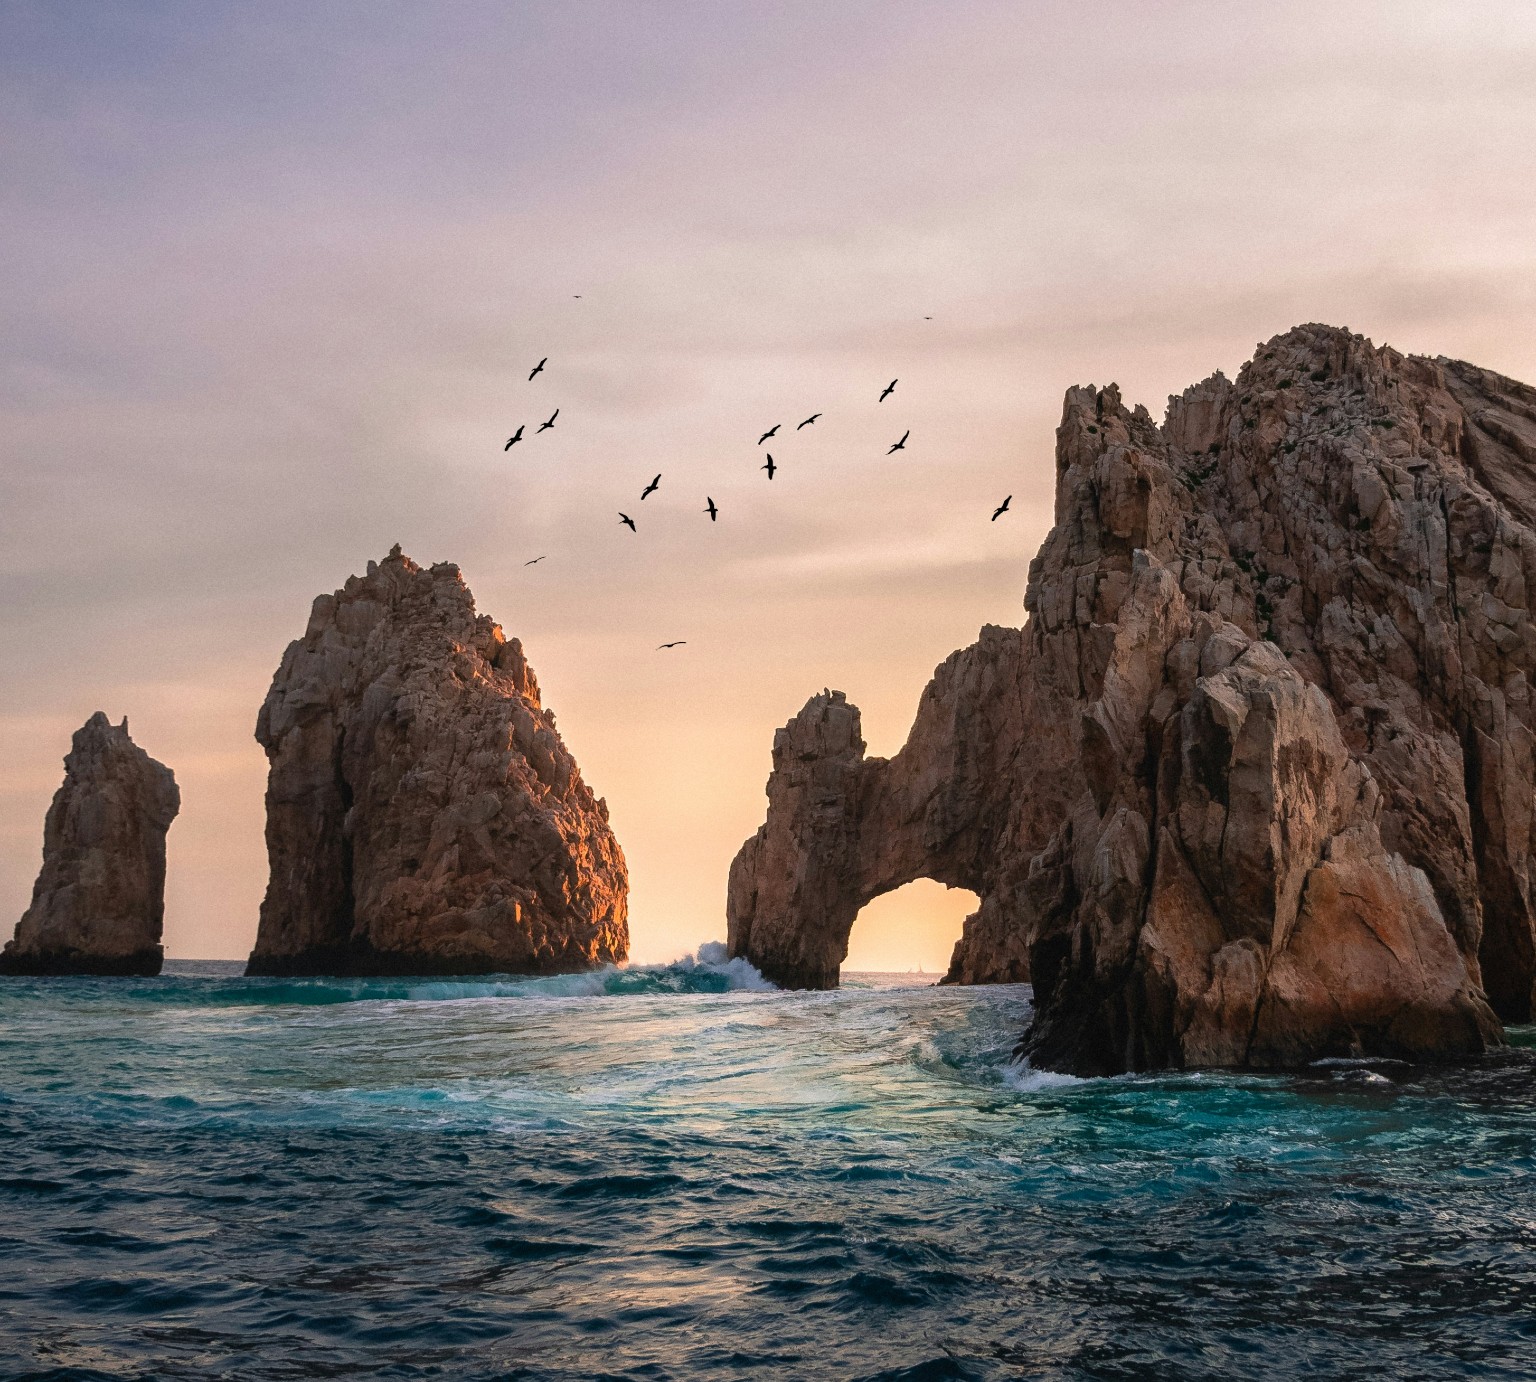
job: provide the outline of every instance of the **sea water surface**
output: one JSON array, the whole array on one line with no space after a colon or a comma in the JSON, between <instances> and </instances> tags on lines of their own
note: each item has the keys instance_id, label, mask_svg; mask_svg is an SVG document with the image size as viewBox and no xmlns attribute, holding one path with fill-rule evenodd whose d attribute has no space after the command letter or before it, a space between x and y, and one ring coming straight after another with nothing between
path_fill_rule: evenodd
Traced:
<instances>
[{"instance_id":1,"label":"sea water surface","mask_svg":"<svg viewBox=\"0 0 1536 1382\"><path fill-rule=\"evenodd\" d=\"M238 965L173 963L159 980L0 980L0 1376L56 1379L299 1378L1527 1378L1536 1375L1536 1061L1529 1029L1507 1055L1458 1067L1331 1066L1292 1076L1170 1075L1082 1081L1028 1072L1010 1058L1031 1006L1028 988L941 989L905 976L848 976L840 993L780 994L743 964L714 961L549 979L291 981L240 978Z\"/></svg>"}]
</instances>

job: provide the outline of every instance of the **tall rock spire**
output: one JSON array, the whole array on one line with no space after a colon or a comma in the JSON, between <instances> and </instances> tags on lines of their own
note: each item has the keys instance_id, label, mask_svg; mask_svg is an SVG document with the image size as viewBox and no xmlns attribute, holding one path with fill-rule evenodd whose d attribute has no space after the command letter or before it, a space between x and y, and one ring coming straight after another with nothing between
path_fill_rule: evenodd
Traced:
<instances>
[{"instance_id":1,"label":"tall rock spire","mask_svg":"<svg viewBox=\"0 0 1536 1382\"><path fill-rule=\"evenodd\" d=\"M130 738L126 719L116 727L99 711L74 734L71 751L65 758L65 780L55 795L45 820L43 863L29 907L0 956L0 974L56 974L153 975L160 973L167 832L180 807L180 795L171 770L153 759Z\"/></svg>"}]
</instances>

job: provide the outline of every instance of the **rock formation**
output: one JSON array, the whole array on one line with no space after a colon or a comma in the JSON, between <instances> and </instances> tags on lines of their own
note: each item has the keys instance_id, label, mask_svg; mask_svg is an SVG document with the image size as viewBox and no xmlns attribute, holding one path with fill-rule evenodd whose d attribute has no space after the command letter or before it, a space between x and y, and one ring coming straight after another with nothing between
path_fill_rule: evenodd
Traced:
<instances>
[{"instance_id":1,"label":"rock formation","mask_svg":"<svg viewBox=\"0 0 1536 1382\"><path fill-rule=\"evenodd\" d=\"M0 956L0 973L40 975L158 975L163 964L162 933L167 832L179 809L180 795L172 772L131 741L126 720L116 727L99 711L75 733L65 764L65 780L55 795L45 820L43 861L30 904Z\"/></svg>"},{"instance_id":2,"label":"rock formation","mask_svg":"<svg viewBox=\"0 0 1536 1382\"><path fill-rule=\"evenodd\" d=\"M248 971L253 974L564 972L620 961L627 955L627 870L602 800L593 797L556 730L520 644L476 608L456 566L445 562L424 570L396 549L335 593L316 598L305 635L288 647L259 716L255 735L268 754L267 826L270 878Z\"/></svg>"},{"instance_id":3,"label":"rock formation","mask_svg":"<svg viewBox=\"0 0 1536 1382\"><path fill-rule=\"evenodd\" d=\"M1232 383L1218 374L1172 399L1162 427L1110 387L1070 389L1058 433L1056 523L1030 568L1023 630L992 629L937 669L906 747L890 761L864 758L856 711L838 695L817 696L776 738L767 822L732 865L728 905L731 946L774 979L813 986L833 984L854 914L868 898L919 875L973 888L983 899L957 946L949 978L966 983L1033 976L1037 1008L1025 1047L1039 1064L1085 1073L1198 1065L1286 1067L1329 1055L1445 1056L1478 1051L1500 1039L1498 1020L1529 1021L1536 978L1536 789L1531 682L1536 665L1536 390L1461 362L1405 357L1342 330L1307 325L1267 343Z\"/></svg>"}]
</instances>

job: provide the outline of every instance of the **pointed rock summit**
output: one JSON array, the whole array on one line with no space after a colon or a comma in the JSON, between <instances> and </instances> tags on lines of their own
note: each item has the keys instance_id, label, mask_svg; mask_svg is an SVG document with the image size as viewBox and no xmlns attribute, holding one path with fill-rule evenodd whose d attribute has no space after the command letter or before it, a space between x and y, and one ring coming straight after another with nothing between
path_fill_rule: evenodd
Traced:
<instances>
[{"instance_id":1,"label":"pointed rock summit","mask_svg":"<svg viewBox=\"0 0 1536 1382\"><path fill-rule=\"evenodd\" d=\"M835 693L814 698L776 740L767 822L733 863L727 905L731 948L783 983L832 985L859 906L919 875L975 890L982 900L955 949L950 981L1033 980L1037 1008L1024 1048L1039 1065L1086 1074L1185 1066L1287 1067L1334 1056L1447 1057L1475 1053L1501 1041L1500 1021L1529 1022L1536 979L1536 626L1536 389L1458 361L1406 357L1340 329L1310 324L1269 341L1231 382L1218 374L1171 400L1162 426L1110 387L1069 389L1057 438L1055 525L1030 568L1023 630L990 629L936 671L907 744L892 760L865 758L855 709Z\"/></svg>"},{"instance_id":2,"label":"pointed rock summit","mask_svg":"<svg viewBox=\"0 0 1536 1382\"><path fill-rule=\"evenodd\" d=\"M304 637L288 647L259 716L255 735L268 755L267 827L270 879L247 972L267 975L577 971L625 959L627 952L627 870L604 804L585 784L557 732L519 642L475 609L473 598L453 563L422 569L396 547L385 560L315 601Z\"/></svg>"},{"instance_id":3,"label":"pointed rock summit","mask_svg":"<svg viewBox=\"0 0 1536 1382\"><path fill-rule=\"evenodd\" d=\"M117 726L98 711L75 734L65 762L65 779L46 814L42 866L29 907L0 956L0 973L36 975L157 975L160 971L167 832L179 809L180 795L172 772L131 741L126 719Z\"/></svg>"}]
</instances>

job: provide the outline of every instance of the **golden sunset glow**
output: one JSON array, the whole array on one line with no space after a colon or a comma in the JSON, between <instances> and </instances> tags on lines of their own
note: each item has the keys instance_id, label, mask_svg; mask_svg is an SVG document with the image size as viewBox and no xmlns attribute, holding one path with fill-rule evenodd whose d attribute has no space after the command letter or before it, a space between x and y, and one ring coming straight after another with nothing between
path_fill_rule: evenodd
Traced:
<instances>
[{"instance_id":1,"label":"golden sunset glow","mask_svg":"<svg viewBox=\"0 0 1536 1382\"><path fill-rule=\"evenodd\" d=\"M0 721L0 915L19 917L38 867L42 820L74 728L100 708L176 772L185 805L170 834L165 941L170 956L244 957L264 884L263 757L251 728L286 643L303 633L310 603L398 543L418 562L458 561L483 610L521 640L585 779L606 799L631 871L632 958L665 961L723 935L726 868L762 819L773 732L824 686L858 704L871 754L898 750L931 669L987 623L1018 624L1028 563L1051 523L1054 430L1068 385L1114 381L1159 417L1167 394L1248 357L1256 341L1310 319L1534 379L1536 15L1528 5L1065 4L465 8L462 23L428 24L429 6L340 46L341 10L270 22L262 7L193 11L124 45L111 21L5 59L8 261L3 394L4 693ZM929 883L872 904L855 927L850 968L942 969L969 901ZM502 441L559 406L559 427L507 453Z\"/></svg>"}]
</instances>

